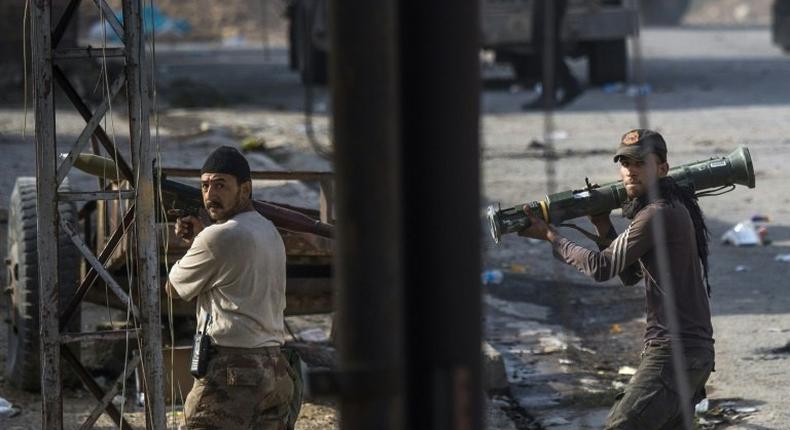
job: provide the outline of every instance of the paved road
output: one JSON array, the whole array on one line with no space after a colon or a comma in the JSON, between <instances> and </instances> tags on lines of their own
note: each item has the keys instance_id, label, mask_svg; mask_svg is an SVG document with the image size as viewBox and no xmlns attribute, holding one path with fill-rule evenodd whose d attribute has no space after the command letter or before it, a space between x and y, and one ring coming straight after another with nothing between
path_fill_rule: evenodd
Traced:
<instances>
[{"instance_id":1,"label":"paved road","mask_svg":"<svg viewBox=\"0 0 790 430\"><path fill-rule=\"evenodd\" d=\"M688 28L647 30L643 33L646 79L653 88L649 98L650 126L662 131L668 142L671 165L728 153L741 144L750 147L757 177L757 189L741 188L724 196L705 199L703 205L712 234L711 274L718 371L712 376L709 393L712 399L737 398L760 409L735 428L764 429L790 428L790 412L786 407L786 388L790 382L790 355L770 352L790 341L789 263L774 261L775 255L790 252L790 201L787 185L790 174L785 166L790 160L790 60L771 45L769 28ZM523 114L518 108L531 94L489 89L484 96L485 111L483 165L485 200L509 205L541 198L547 192L546 168L538 150L528 148L532 140L542 141L543 116L538 113ZM623 132L638 125L633 98L623 93L607 93L595 88L586 92L580 99L554 116L555 126L568 136L555 142L557 151L570 154L555 164L558 190L583 187L585 175L598 182L616 179L617 172L609 155ZM579 275L552 262L544 245L533 245L517 238L508 238L498 249L489 244L485 257L488 267L517 262L526 265L529 274L542 279L561 275L571 280L582 280ZM771 216L770 233L776 241L772 247L736 248L719 246L718 239L732 224L757 213ZM584 63L573 64L578 76L584 76ZM735 272L737 265L744 265L746 272Z\"/></svg>"}]
</instances>

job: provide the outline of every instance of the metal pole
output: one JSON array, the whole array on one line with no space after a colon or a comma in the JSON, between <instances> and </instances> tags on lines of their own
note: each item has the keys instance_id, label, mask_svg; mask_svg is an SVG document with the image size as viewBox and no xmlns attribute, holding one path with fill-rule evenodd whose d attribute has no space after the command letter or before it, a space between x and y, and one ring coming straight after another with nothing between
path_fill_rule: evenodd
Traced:
<instances>
[{"instance_id":1,"label":"metal pole","mask_svg":"<svg viewBox=\"0 0 790 430\"><path fill-rule=\"evenodd\" d=\"M479 58L479 0L402 0L400 9L402 102L401 119L402 143L405 293L408 387L408 428L455 429L482 429L481 340L480 244L481 212L479 190L479 109L481 88Z\"/></svg>"},{"instance_id":2,"label":"metal pole","mask_svg":"<svg viewBox=\"0 0 790 430\"><path fill-rule=\"evenodd\" d=\"M52 73L51 24L51 0L34 0L32 9L34 30L32 44L34 63L33 68L35 87L35 108L37 199L37 243L39 279L39 313L42 413L42 428L49 430L62 430L62 410L59 333L58 320L59 291L58 284L58 213L56 173L56 150L54 84Z\"/></svg>"},{"instance_id":3,"label":"metal pole","mask_svg":"<svg viewBox=\"0 0 790 430\"><path fill-rule=\"evenodd\" d=\"M136 176L134 180L136 192L135 238L138 252L137 268L141 306L141 325L143 337L142 353L145 379L146 411L147 425L152 429L166 429L161 322L160 311L160 269L156 228L153 159L150 136L149 119L150 98L148 81L146 75L142 7L141 0L123 0L123 10L126 52L127 94L129 106L130 139Z\"/></svg>"},{"instance_id":4,"label":"metal pole","mask_svg":"<svg viewBox=\"0 0 790 430\"><path fill-rule=\"evenodd\" d=\"M396 1L339 0L330 2L331 80L336 181L337 241L336 265L337 307L341 427L348 429L403 429L403 325L402 290L399 139L399 108L397 78Z\"/></svg>"}]
</instances>

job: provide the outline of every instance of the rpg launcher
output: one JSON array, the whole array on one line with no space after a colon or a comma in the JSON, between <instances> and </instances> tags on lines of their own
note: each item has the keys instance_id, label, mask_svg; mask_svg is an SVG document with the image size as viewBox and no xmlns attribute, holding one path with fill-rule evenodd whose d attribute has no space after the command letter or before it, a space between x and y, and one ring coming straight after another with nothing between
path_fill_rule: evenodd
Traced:
<instances>
[{"instance_id":1,"label":"rpg launcher","mask_svg":"<svg viewBox=\"0 0 790 430\"><path fill-rule=\"evenodd\" d=\"M688 187L696 192L698 196L715 195L734 189L735 184L744 185L750 188L755 188L755 179L751 157L747 147L741 147L725 157L716 157L679 166L671 169L668 173L679 185ZM549 223L557 225L567 220L590 215L606 213L623 206L627 199L626 191L622 181L613 182L594 187L588 181L585 189L566 191L549 195L543 200L530 202L526 205L531 213ZM531 225L522 205L504 209L497 209L493 205L488 207L487 212L491 236L497 244L503 234L518 232Z\"/></svg>"},{"instance_id":2,"label":"rpg launcher","mask_svg":"<svg viewBox=\"0 0 790 430\"><path fill-rule=\"evenodd\" d=\"M263 201L253 200L254 209L273 223L276 227L295 232L305 232L332 239L334 235L334 225L323 223L291 208ZM204 206L201 192L198 188L161 177L161 199L166 210L168 222L189 215L196 216ZM120 173L111 159L91 154L81 154L74 160L74 167L86 173L112 180L119 179L127 179Z\"/></svg>"}]
</instances>

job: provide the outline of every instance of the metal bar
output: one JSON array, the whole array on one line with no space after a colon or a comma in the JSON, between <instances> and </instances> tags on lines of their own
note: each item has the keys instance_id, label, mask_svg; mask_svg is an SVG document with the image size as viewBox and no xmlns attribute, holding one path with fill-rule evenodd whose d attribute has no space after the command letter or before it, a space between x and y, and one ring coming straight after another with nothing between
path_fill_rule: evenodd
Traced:
<instances>
[{"instance_id":1,"label":"metal bar","mask_svg":"<svg viewBox=\"0 0 790 430\"><path fill-rule=\"evenodd\" d=\"M56 65L53 67L55 79L64 91L69 99L86 122L90 120L92 114L89 108L82 100L73 86L59 67ZM133 178L134 176L128 164L123 158L110 138L99 124L94 133L94 138L98 139L109 155L118 166L123 177L128 178Z\"/></svg>"},{"instance_id":2,"label":"metal bar","mask_svg":"<svg viewBox=\"0 0 790 430\"><path fill-rule=\"evenodd\" d=\"M105 0L94 0L94 2L97 6L102 12L105 18L112 28L120 40L124 41L125 37L124 35L125 31L124 27L118 19L111 7L107 4Z\"/></svg>"},{"instance_id":3,"label":"metal bar","mask_svg":"<svg viewBox=\"0 0 790 430\"><path fill-rule=\"evenodd\" d=\"M90 46L86 48L68 48L56 50L53 55L56 60L73 59L96 59L116 57L125 57L125 48L108 48L104 49L100 48L94 48Z\"/></svg>"},{"instance_id":4,"label":"metal bar","mask_svg":"<svg viewBox=\"0 0 790 430\"><path fill-rule=\"evenodd\" d=\"M60 337L61 338L60 343L62 344L82 342L92 340L110 341L115 340L123 340L127 338L137 339L137 330L105 330L107 331L102 331L78 333L62 333Z\"/></svg>"},{"instance_id":5,"label":"metal bar","mask_svg":"<svg viewBox=\"0 0 790 430\"><path fill-rule=\"evenodd\" d=\"M126 80L126 76L122 74L116 78L111 87L109 96L105 98L87 123L71 150L62 162L57 170L57 183L60 184L69 172L74 163L74 159L79 155L88 143L95 130L109 109L112 101L121 89Z\"/></svg>"},{"instance_id":6,"label":"metal bar","mask_svg":"<svg viewBox=\"0 0 790 430\"><path fill-rule=\"evenodd\" d=\"M71 300L60 316L60 330L64 330L73 316L75 311L99 275L92 266L81 282ZM113 253L134 220L134 206L131 206L127 211L123 219L122 225L117 227L108 240L105 246L97 258L101 265L103 266Z\"/></svg>"},{"instance_id":7,"label":"metal bar","mask_svg":"<svg viewBox=\"0 0 790 430\"><path fill-rule=\"evenodd\" d=\"M108 285L113 293L120 299L122 303L130 304L132 312L136 318L140 315L138 310L128 295L124 292L122 288L92 252L79 236L76 231L71 228L72 227L62 220L60 226L69 237L88 263Z\"/></svg>"},{"instance_id":8,"label":"metal bar","mask_svg":"<svg viewBox=\"0 0 790 430\"><path fill-rule=\"evenodd\" d=\"M396 18L398 1L374 1L330 1L331 83L337 193L336 277L339 367L341 377L340 408L343 429L405 429L403 397L404 388L402 288L402 255L399 130L400 117ZM376 294L369 294L372 285L376 285ZM372 380L381 389L372 391ZM431 424L423 423L415 428L424 428ZM363 234L375 231L375 235Z\"/></svg>"},{"instance_id":9,"label":"metal bar","mask_svg":"<svg viewBox=\"0 0 790 430\"><path fill-rule=\"evenodd\" d=\"M52 36L52 49L56 49L65 33L65 31L72 19L82 0L71 0L64 11L63 15L61 16L55 29Z\"/></svg>"},{"instance_id":10,"label":"metal bar","mask_svg":"<svg viewBox=\"0 0 790 430\"><path fill-rule=\"evenodd\" d=\"M116 200L123 199L127 200L135 198L135 190L123 190L121 191L104 191L82 192L62 192L58 193L58 201L80 201L103 200Z\"/></svg>"},{"instance_id":11,"label":"metal bar","mask_svg":"<svg viewBox=\"0 0 790 430\"><path fill-rule=\"evenodd\" d=\"M259 172L251 172L251 178L257 180L290 180L313 181L320 181L330 179L335 175L331 172L309 171L271 171ZM165 167L160 169L162 174L168 177L193 177L198 178L201 176L200 169Z\"/></svg>"},{"instance_id":12,"label":"metal bar","mask_svg":"<svg viewBox=\"0 0 790 430\"><path fill-rule=\"evenodd\" d=\"M105 394L101 388L81 364L71 351L67 345L60 345L61 354L64 360L71 365L72 369L82 382L86 388L96 399L101 401L104 398ZM127 429L133 428L125 419L111 402L106 405L105 410L109 417L120 427Z\"/></svg>"},{"instance_id":13,"label":"metal bar","mask_svg":"<svg viewBox=\"0 0 790 430\"><path fill-rule=\"evenodd\" d=\"M146 55L141 0L123 0L123 15L126 31L126 73L128 78L127 93L129 104L130 143L133 163L136 163L136 212L135 229L139 290L141 302L142 354L146 398L146 420L148 428L159 429L166 428L164 376L160 295L161 288L158 240L159 236L156 223L156 199L154 185L154 152L151 145L149 117L151 96L147 78Z\"/></svg>"},{"instance_id":14,"label":"metal bar","mask_svg":"<svg viewBox=\"0 0 790 430\"><path fill-rule=\"evenodd\" d=\"M104 396L85 421L80 428L80 430L87 430L92 429L94 424L105 410L115 396L121 388L124 380L129 378L139 364L140 362L140 354L135 354L134 358L129 362L127 364L126 372L118 377L112 387Z\"/></svg>"},{"instance_id":15,"label":"metal bar","mask_svg":"<svg viewBox=\"0 0 790 430\"><path fill-rule=\"evenodd\" d=\"M48 430L62 430L62 404L59 332L57 319L59 300L58 275L58 207L56 199L58 185L55 180L56 154L55 105L53 88L51 24L51 0L33 0L32 5L33 29L32 45L33 53L33 70L35 98L36 173L37 181L37 240L39 287L39 319L42 410L42 428Z\"/></svg>"},{"instance_id":16,"label":"metal bar","mask_svg":"<svg viewBox=\"0 0 790 430\"><path fill-rule=\"evenodd\" d=\"M436 430L456 429L473 430L482 428L481 340L480 239L480 194L479 135L481 82L479 61L480 43L479 0L443 0L435 1L405 0L400 2L401 120L401 153L403 230L404 282L404 309L409 309L406 321L407 428L429 427ZM439 216L448 212L451 217Z\"/></svg>"}]
</instances>

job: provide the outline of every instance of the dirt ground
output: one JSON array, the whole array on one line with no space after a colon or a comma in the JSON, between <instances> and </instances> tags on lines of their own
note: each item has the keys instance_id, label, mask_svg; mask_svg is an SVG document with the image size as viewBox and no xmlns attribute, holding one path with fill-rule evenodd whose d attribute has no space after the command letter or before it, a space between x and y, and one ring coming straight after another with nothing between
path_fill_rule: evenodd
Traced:
<instances>
[{"instance_id":1,"label":"dirt ground","mask_svg":"<svg viewBox=\"0 0 790 430\"><path fill-rule=\"evenodd\" d=\"M702 428L785 429L790 421L785 399L790 333L790 300L785 290L790 263L774 260L777 255L790 253L790 198L786 194L790 153L790 59L772 45L762 11L749 26L709 26L728 11L700 1L684 27L643 31L646 80L652 86L648 101L650 126L659 129L668 140L672 165L728 153L741 144L750 147L757 177L757 188L705 199L702 204L711 230L711 280L718 367L709 382L710 412L700 420ZM636 366L644 328L642 289L623 289L613 283L595 284L550 258L547 246L508 236L499 247L490 242L481 219L484 268L504 271L503 283L483 286L486 337L505 358L511 391L490 398L488 412L489 428L599 428L615 392L628 380L627 368ZM254 138L261 142L264 149L249 156L257 168L329 170L332 163L317 155L305 134L303 89L294 73L288 71L284 47L264 52L256 47L228 49L194 46L187 50L162 44L157 61L157 86L160 94L158 138L162 165L197 167L210 148ZM544 141L542 114L521 112L520 105L535 95L519 87L501 67L485 66L486 86L483 96L482 170L484 204L500 202L504 207L540 198L547 192L546 161L539 144ZM633 99L626 90L610 92L590 88L577 101L555 114L556 146L561 155L555 164L557 190L582 187L585 175L598 182L617 179L610 155L621 133L638 125ZM0 216L17 176L34 175L35 152L32 140L32 114L24 115L21 98L6 97L0 112ZM763 247L739 248L720 245L718 238L733 225L756 214L770 215L768 230L774 244ZM13 418L0 418L0 429L36 429L40 427L40 398L16 390L0 379L0 395L22 410ZM317 193L314 185L297 183L256 183L257 195L292 203L315 205ZM301 429L338 428L335 408L329 402L307 402L297 426ZM314 92L315 127L319 148L329 147L328 96L324 88ZM66 421L73 425L91 409L94 401L82 389L68 389L64 403ZM58 134L63 142L75 139L85 122L64 103L59 103ZM124 115L119 107L107 127L123 139ZM77 173L70 178L75 187L89 190L93 181ZM0 366L6 357L5 324L0 322ZM571 63L576 76L586 76L584 60ZM763 10L766 2L738 2L749 3L750 13ZM327 324L308 320L296 332ZM141 412L131 412L130 420L140 425ZM615 223L620 230L626 222L615 214ZM98 428L112 428L104 416ZM571 230L562 232L582 242Z\"/></svg>"}]
</instances>

